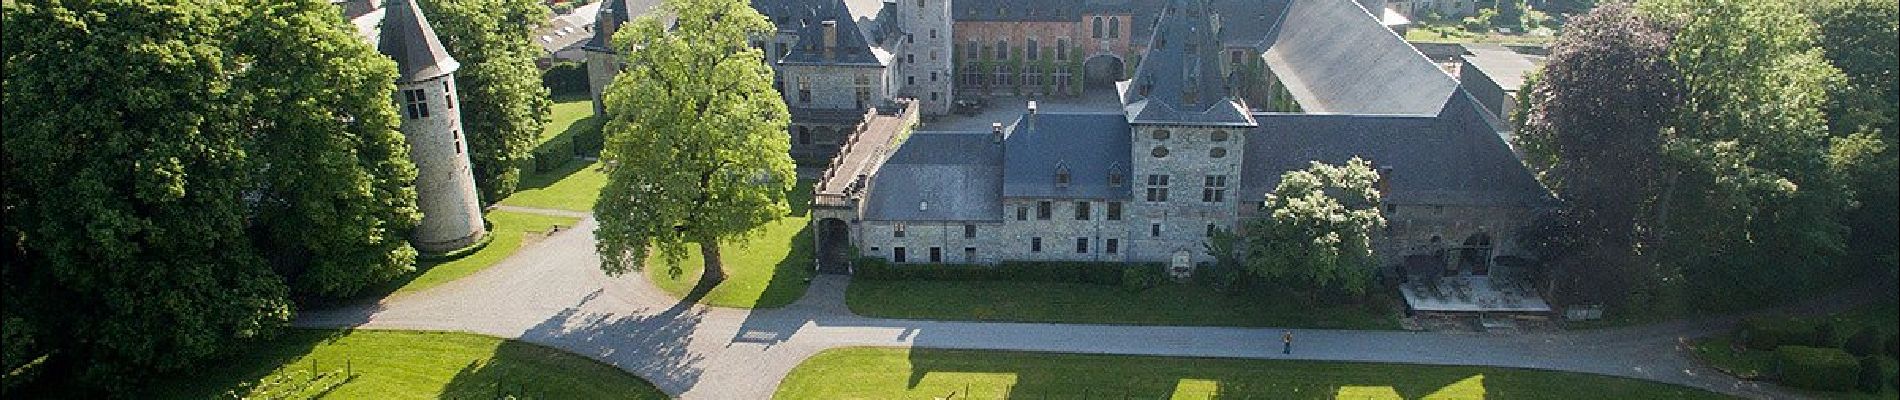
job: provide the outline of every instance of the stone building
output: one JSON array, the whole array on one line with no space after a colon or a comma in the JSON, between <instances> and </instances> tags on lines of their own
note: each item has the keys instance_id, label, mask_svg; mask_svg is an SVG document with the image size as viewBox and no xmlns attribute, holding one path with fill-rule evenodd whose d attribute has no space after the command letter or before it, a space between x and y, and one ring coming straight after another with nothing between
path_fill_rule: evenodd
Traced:
<instances>
[{"instance_id":1,"label":"stone building","mask_svg":"<svg viewBox=\"0 0 1900 400\"><path fill-rule=\"evenodd\" d=\"M849 225L849 229L827 229L819 242L854 246L864 255L902 263L987 263L1035 260L1165 262L1183 274L1212 259L1203 249L1211 231L1239 229L1286 172L1307 168L1313 161L1339 164L1357 156L1372 162L1381 174L1382 208L1391 223L1376 239L1376 250L1386 267L1438 268L1454 274L1488 275L1499 258L1524 255L1511 233L1553 200L1506 144L1507 127L1455 80L1381 24L1380 19L1359 3L1329 0L1176 0L1150 5L1091 0L1081 4L1157 8L1148 26L1119 28L1146 41L1129 47L1139 63L1116 87L1122 110L1105 113L1044 113L1030 107L1015 121L1001 121L989 132L919 132L910 138L867 179L851 215L814 221L819 226ZM1266 79L1296 107L1271 111L1249 105L1236 86L1248 79ZM957 35L983 34L959 20ZM1093 21L1081 8L1069 16ZM1259 70L1234 67L1257 62ZM1139 10L1124 15L1144 20Z\"/></svg>"},{"instance_id":2,"label":"stone building","mask_svg":"<svg viewBox=\"0 0 1900 400\"><path fill-rule=\"evenodd\" d=\"M486 233L461 122L454 75L460 64L444 50L427 19L413 0L391 0L383 8L364 0L345 7L364 38L376 44L380 52L394 60L397 66L395 103L401 120L400 129L410 145L410 158L417 168L416 188L419 208L424 217L412 233L411 242L422 252L440 252L463 248L478 242Z\"/></svg>"}]
</instances>

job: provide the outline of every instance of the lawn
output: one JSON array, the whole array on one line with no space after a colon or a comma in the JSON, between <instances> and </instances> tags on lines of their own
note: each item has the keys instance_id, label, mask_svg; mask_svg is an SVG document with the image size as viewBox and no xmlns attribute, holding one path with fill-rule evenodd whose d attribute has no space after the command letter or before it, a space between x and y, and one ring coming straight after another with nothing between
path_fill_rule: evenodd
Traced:
<instances>
[{"instance_id":1,"label":"lawn","mask_svg":"<svg viewBox=\"0 0 1900 400\"><path fill-rule=\"evenodd\" d=\"M1555 36L1547 35L1525 34L1479 33L1469 31L1455 24L1440 24L1418 23L1405 31L1405 40L1415 42L1448 43L1488 43L1511 44L1547 44L1555 40Z\"/></svg>"},{"instance_id":2,"label":"lawn","mask_svg":"<svg viewBox=\"0 0 1900 400\"><path fill-rule=\"evenodd\" d=\"M296 329L273 340L254 345L234 358L199 368L161 382L136 397L175 399L244 398L363 398L390 399L491 398L511 395L516 398L663 399L667 396L644 380L611 366L559 350L515 341L464 333L324 330ZM311 382L313 369L321 379Z\"/></svg>"},{"instance_id":3,"label":"lawn","mask_svg":"<svg viewBox=\"0 0 1900 400\"><path fill-rule=\"evenodd\" d=\"M555 168L537 173L530 167L523 171L523 176L516 193L501 201L500 205L588 212L592 210L600 190L606 184L606 175L596 167L596 163L588 160L575 159ZM557 100L550 114L550 121L539 140L542 145L559 140L571 141L581 130L600 129L599 123L592 115L591 101L583 98Z\"/></svg>"},{"instance_id":4,"label":"lawn","mask_svg":"<svg viewBox=\"0 0 1900 400\"><path fill-rule=\"evenodd\" d=\"M754 236L736 243L722 245L722 259L728 277L698 302L708 305L738 308L773 308L788 305L802 296L809 284L807 280L812 274L814 245L810 224L811 182L801 182L787 195L792 209L791 214L760 229ZM644 273L657 286L675 297L684 297L697 283L703 268L703 260L696 246L689 246L687 258L681 262L678 271L668 267L656 253L650 258Z\"/></svg>"},{"instance_id":5,"label":"lawn","mask_svg":"<svg viewBox=\"0 0 1900 400\"><path fill-rule=\"evenodd\" d=\"M1370 301L1362 305L1318 304L1288 292L1274 295L1226 295L1201 286L1181 284L1164 285L1137 292L1122 287L1084 284L1028 282L877 281L858 279L847 288L847 302L852 312L863 316L915 319L1154 325L1235 326L1346 329L1399 329L1397 311L1386 301Z\"/></svg>"},{"instance_id":6,"label":"lawn","mask_svg":"<svg viewBox=\"0 0 1900 400\"><path fill-rule=\"evenodd\" d=\"M395 295L416 292L437 286L473 274L497 263L511 255L528 240L541 238L554 226L570 227L579 221L575 218L502 211L491 211L485 218L493 224L490 234L494 236L491 242L480 250L460 258L444 262L418 262L418 273L392 284L395 288L388 293Z\"/></svg>"},{"instance_id":7,"label":"lawn","mask_svg":"<svg viewBox=\"0 0 1900 400\"><path fill-rule=\"evenodd\" d=\"M1500 398L1519 399L1718 399L1727 397L1696 389L1646 381L1595 375L1505 368L1338 362L1121 356L962 350L872 348L849 348L824 351L795 368L778 388L775 399L1020 398L1143 398L1205 399L1209 398L1458 399Z\"/></svg>"}]
</instances>

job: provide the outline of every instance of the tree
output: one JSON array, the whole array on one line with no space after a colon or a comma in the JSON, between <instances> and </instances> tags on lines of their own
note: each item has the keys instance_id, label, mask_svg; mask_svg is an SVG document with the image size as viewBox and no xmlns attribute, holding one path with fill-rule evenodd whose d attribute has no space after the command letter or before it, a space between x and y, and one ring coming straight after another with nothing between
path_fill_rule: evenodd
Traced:
<instances>
[{"instance_id":1,"label":"tree","mask_svg":"<svg viewBox=\"0 0 1900 400\"><path fill-rule=\"evenodd\" d=\"M391 104L395 66L363 40L324 1L264 1L248 5L228 46L250 63L249 72L235 76L232 92L241 94L239 108L249 110L235 127L243 129L252 156L254 201L248 207L259 248L297 293L325 296L345 296L413 271L416 252L407 242L407 234L420 220L413 183L417 174Z\"/></svg>"},{"instance_id":2,"label":"tree","mask_svg":"<svg viewBox=\"0 0 1900 400\"><path fill-rule=\"evenodd\" d=\"M660 14L677 15L677 25L670 30L661 19L650 15L635 20L615 36L614 45L627 59L627 67L606 90L606 146L602 157L608 166L608 179L594 213L600 225L595 231L604 271L614 275L644 268L649 251L656 249L669 265L678 266L689 244L698 244L706 265L694 294L702 294L725 277L719 259L719 243L742 236L788 213L785 195L795 180L786 135L790 118L786 105L772 86L772 71L762 62L760 50L748 46L748 39L772 35L774 27L767 19L741 0L666 0Z\"/></svg>"},{"instance_id":3,"label":"tree","mask_svg":"<svg viewBox=\"0 0 1900 400\"><path fill-rule=\"evenodd\" d=\"M1828 121L1832 133L1836 168L1842 170L1854 191L1858 205L1844 216L1852 231L1851 261L1863 268L1884 269L1891 281L1896 267L1895 250L1900 244L1900 173L1900 117L1894 114L1900 106L1900 70L1894 37L1900 34L1900 3L1874 0L1837 0L1818 2L1812 15L1820 30L1819 44L1831 64L1843 72L1846 79L1830 87Z\"/></svg>"},{"instance_id":4,"label":"tree","mask_svg":"<svg viewBox=\"0 0 1900 400\"><path fill-rule=\"evenodd\" d=\"M1845 229L1837 217L1850 200L1839 171L1829 166L1829 135L1825 113L1829 85L1843 78L1827 61L1815 42L1816 26L1796 3L1779 0L1750 0L1717 2L1659 0L1640 4L1643 13L1680 28L1667 58L1681 76L1683 99L1663 136L1664 191L1656 208L1656 230L1665 244L1658 265L1669 266L1668 276L1679 276L1704 294L1722 294L1711 301L1754 302L1778 298L1821 282L1843 250ZM1805 260L1811 263L1790 267L1787 260Z\"/></svg>"},{"instance_id":5,"label":"tree","mask_svg":"<svg viewBox=\"0 0 1900 400\"><path fill-rule=\"evenodd\" d=\"M259 336L288 319L285 285L264 264L245 236L247 172L246 137L237 123L247 111L237 106L229 75L260 72L243 68L243 58L223 49L237 6L222 2L131 0L102 0L89 2L4 2L4 110L7 231L14 232L6 263L8 317L25 318L40 334L30 335L47 350L49 367L81 372L87 388L122 389L150 374L180 369L227 348L231 340Z\"/></svg>"},{"instance_id":6,"label":"tree","mask_svg":"<svg viewBox=\"0 0 1900 400\"><path fill-rule=\"evenodd\" d=\"M1659 193L1662 132L1681 100L1679 77L1668 59L1673 30L1639 15L1626 3L1608 3L1572 21L1553 46L1544 70L1527 80L1520 103L1525 110L1515 115L1519 133L1515 140L1541 181L1560 195L1567 209L1541 218L1529 242L1543 248L1541 257L1554 274L1549 280L1559 283L1631 282L1649 276L1645 242L1652 208ZM1620 283L1582 286L1570 285L1567 299L1615 302L1626 289Z\"/></svg>"},{"instance_id":7,"label":"tree","mask_svg":"<svg viewBox=\"0 0 1900 400\"><path fill-rule=\"evenodd\" d=\"M1246 221L1241 262L1248 272L1274 281L1297 282L1361 295L1370 287L1377 260L1373 255L1370 235L1384 226L1385 221L1380 211L1380 194L1376 187L1380 177L1366 160L1354 158L1341 167L1316 162L1307 170L1286 172L1272 194L1268 194L1261 208L1264 217Z\"/></svg>"},{"instance_id":8,"label":"tree","mask_svg":"<svg viewBox=\"0 0 1900 400\"><path fill-rule=\"evenodd\" d=\"M463 126L468 135L470 158L480 196L485 203L497 202L517 191L523 164L529 161L547 122L552 105L547 89L541 85L539 69L535 63L542 50L532 39L549 18L549 9L536 0L419 0L445 48L462 66L456 74Z\"/></svg>"}]
</instances>

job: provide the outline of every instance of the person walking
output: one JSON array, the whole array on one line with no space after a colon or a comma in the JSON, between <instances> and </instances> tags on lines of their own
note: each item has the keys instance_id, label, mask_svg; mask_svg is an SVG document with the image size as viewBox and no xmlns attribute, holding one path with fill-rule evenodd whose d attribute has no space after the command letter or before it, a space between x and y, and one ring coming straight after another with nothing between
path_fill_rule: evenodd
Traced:
<instances>
[{"instance_id":1,"label":"person walking","mask_svg":"<svg viewBox=\"0 0 1900 400\"><path fill-rule=\"evenodd\" d=\"M1293 340L1293 337L1290 331L1283 331L1282 339L1283 341L1283 354L1290 354L1291 350L1291 344Z\"/></svg>"}]
</instances>

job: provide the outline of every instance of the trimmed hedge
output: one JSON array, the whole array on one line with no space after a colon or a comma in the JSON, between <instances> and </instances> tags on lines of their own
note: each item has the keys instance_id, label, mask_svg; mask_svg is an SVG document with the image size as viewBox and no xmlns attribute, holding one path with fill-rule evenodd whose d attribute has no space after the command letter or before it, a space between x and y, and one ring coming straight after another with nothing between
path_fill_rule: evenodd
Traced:
<instances>
[{"instance_id":1,"label":"trimmed hedge","mask_svg":"<svg viewBox=\"0 0 1900 400\"><path fill-rule=\"evenodd\" d=\"M1758 350L1774 350L1783 346L1834 347L1839 343L1831 320L1813 320L1783 316L1768 316L1744 319L1738 327L1737 336L1746 347Z\"/></svg>"},{"instance_id":2,"label":"trimmed hedge","mask_svg":"<svg viewBox=\"0 0 1900 400\"><path fill-rule=\"evenodd\" d=\"M904 264L894 265L880 258L865 257L858 259L854 266L856 276L863 279L886 281L921 280L926 281L1012 281L1095 284L1100 285L1123 285L1129 269L1152 269L1160 272L1158 265L1098 262L1006 262L993 266L961 264Z\"/></svg>"},{"instance_id":3,"label":"trimmed hedge","mask_svg":"<svg viewBox=\"0 0 1900 400\"><path fill-rule=\"evenodd\" d=\"M1857 385L1857 381L1846 377L1859 377L1861 366L1856 359L1844 351L1834 348L1821 348L1801 346L1781 346L1775 350L1774 369L1779 382L1785 386L1816 390L1842 392L1853 390Z\"/></svg>"},{"instance_id":4,"label":"trimmed hedge","mask_svg":"<svg viewBox=\"0 0 1900 400\"><path fill-rule=\"evenodd\" d=\"M553 170L576 158L575 146L572 140L555 139L544 143L533 151L531 163L533 172L538 173Z\"/></svg>"},{"instance_id":5,"label":"trimmed hedge","mask_svg":"<svg viewBox=\"0 0 1900 400\"><path fill-rule=\"evenodd\" d=\"M554 96L590 96L586 65L580 62L562 61L554 64L542 73L542 83Z\"/></svg>"}]
</instances>

